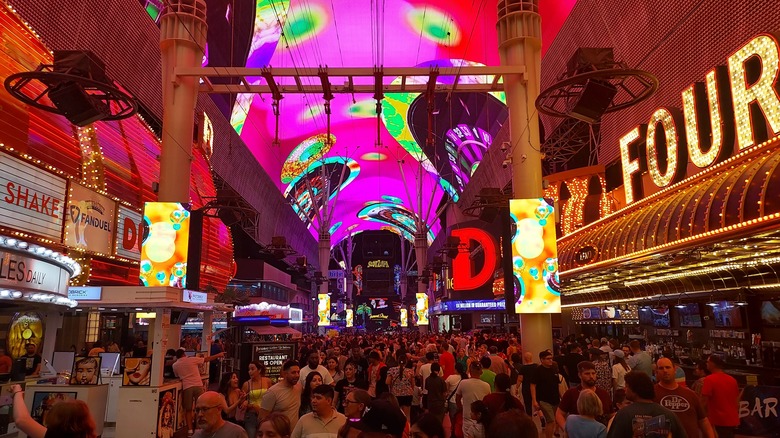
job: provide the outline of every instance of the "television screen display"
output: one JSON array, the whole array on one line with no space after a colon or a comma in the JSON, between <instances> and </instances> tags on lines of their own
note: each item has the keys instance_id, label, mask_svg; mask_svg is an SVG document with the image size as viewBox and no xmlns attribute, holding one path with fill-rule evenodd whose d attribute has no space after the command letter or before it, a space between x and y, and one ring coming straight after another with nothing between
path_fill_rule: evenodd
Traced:
<instances>
[{"instance_id":1,"label":"television screen display","mask_svg":"<svg viewBox=\"0 0 780 438\"><path fill-rule=\"evenodd\" d=\"M763 325L768 326L780 326L780 300L778 301L763 301L761 307L761 317Z\"/></svg>"},{"instance_id":2,"label":"television screen display","mask_svg":"<svg viewBox=\"0 0 780 438\"><path fill-rule=\"evenodd\" d=\"M679 316L680 320L680 327L703 327L699 303L690 303L688 304L683 304L682 307L677 307L677 312Z\"/></svg>"},{"instance_id":3,"label":"television screen display","mask_svg":"<svg viewBox=\"0 0 780 438\"><path fill-rule=\"evenodd\" d=\"M653 316L653 325L656 327L663 327L667 328L670 327L669 309L668 306L660 306L652 310Z\"/></svg>"},{"instance_id":4,"label":"television screen display","mask_svg":"<svg viewBox=\"0 0 780 438\"><path fill-rule=\"evenodd\" d=\"M719 302L717 306L713 307L713 311L715 324L716 327L725 328L739 328L743 327L742 314L741 308L730 302L722 301L724 302Z\"/></svg>"},{"instance_id":5,"label":"television screen display","mask_svg":"<svg viewBox=\"0 0 780 438\"><path fill-rule=\"evenodd\" d=\"M600 307L585 307L587 308L583 308L583 318L584 320L595 319L601 319L601 314L602 308Z\"/></svg>"}]
</instances>

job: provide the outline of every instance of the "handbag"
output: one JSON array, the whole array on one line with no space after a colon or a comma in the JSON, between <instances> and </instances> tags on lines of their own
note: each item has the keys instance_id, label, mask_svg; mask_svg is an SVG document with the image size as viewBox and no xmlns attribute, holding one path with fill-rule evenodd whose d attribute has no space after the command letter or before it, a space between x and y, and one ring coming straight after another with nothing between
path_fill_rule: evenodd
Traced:
<instances>
[{"instance_id":1,"label":"handbag","mask_svg":"<svg viewBox=\"0 0 780 438\"><path fill-rule=\"evenodd\" d=\"M568 386L565 380L561 374L558 374L559 384L558 383L559 395L561 397L563 397L564 393L568 390Z\"/></svg>"},{"instance_id":2,"label":"handbag","mask_svg":"<svg viewBox=\"0 0 780 438\"><path fill-rule=\"evenodd\" d=\"M235 417L236 421L242 422L245 421L247 411L249 395L251 392L251 378L248 383L249 385L249 393L246 395L247 399L247 406L242 409L241 406L240 408L241 404L240 402L239 405L236 409L234 418Z\"/></svg>"}]
</instances>

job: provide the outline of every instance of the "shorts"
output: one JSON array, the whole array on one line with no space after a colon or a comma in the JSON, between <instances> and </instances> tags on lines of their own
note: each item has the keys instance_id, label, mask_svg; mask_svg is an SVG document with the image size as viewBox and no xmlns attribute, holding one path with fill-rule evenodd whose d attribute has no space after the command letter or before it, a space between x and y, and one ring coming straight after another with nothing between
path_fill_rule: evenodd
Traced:
<instances>
[{"instance_id":1,"label":"shorts","mask_svg":"<svg viewBox=\"0 0 780 438\"><path fill-rule=\"evenodd\" d=\"M400 406L411 406L412 404L412 400L413 396L411 395L407 395L409 396L398 396L396 397Z\"/></svg>"},{"instance_id":2,"label":"shorts","mask_svg":"<svg viewBox=\"0 0 780 438\"><path fill-rule=\"evenodd\" d=\"M205 389L201 386L186 388L182 392L182 404L185 411L193 411L194 402L197 398L205 392Z\"/></svg>"},{"instance_id":3,"label":"shorts","mask_svg":"<svg viewBox=\"0 0 780 438\"><path fill-rule=\"evenodd\" d=\"M548 424L555 423L555 416L558 406L543 401L539 401L540 409L547 423Z\"/></svg>"}]
</instances>

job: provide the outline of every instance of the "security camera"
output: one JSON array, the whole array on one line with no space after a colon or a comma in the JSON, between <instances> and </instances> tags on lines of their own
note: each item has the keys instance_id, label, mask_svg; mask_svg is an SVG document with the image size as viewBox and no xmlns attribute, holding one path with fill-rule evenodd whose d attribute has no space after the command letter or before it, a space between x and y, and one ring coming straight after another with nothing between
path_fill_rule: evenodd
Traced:
<instances>
[{"instance_id":1,"label":"security camera","mask_svg":"<svg viewBox=\"0 0 780 438\"><path fill-rule=\"evenodd\" d=\"M502 163L502 167L505 169L509 167L512 163L512 159L510 158L506 158Z\"/></svg>"},{"instance_id":2,"label":"security camera","mask_svg":"<svg viewBox=\"0 0 780 438\"><path fill-rule=\"evenodd\" d=\"M504 152L508 151L510 144L509 142L502 142L500 148L501 151Z\"/></svg>"}]
</instances>

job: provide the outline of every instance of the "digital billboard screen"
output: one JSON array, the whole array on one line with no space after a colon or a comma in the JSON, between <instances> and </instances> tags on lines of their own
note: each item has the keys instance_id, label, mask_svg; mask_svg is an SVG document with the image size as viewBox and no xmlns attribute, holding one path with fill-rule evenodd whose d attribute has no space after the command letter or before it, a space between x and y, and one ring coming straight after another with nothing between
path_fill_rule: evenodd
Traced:
<instances>
[{"instance_id":1,"label":"digital billboard screen","mask_svg":"<svg viewBox=\"0 0 780 438\"><path fill-rule=\"evenodd\" d=\"M512 239L512 263L514 275L519 285L519 291L515 307L516 313L560 313L561 309L554 208L542 198L518 199L510 200L510 208L511 220L514 225L514 233Z\"/></svg>"}]
</instances>

